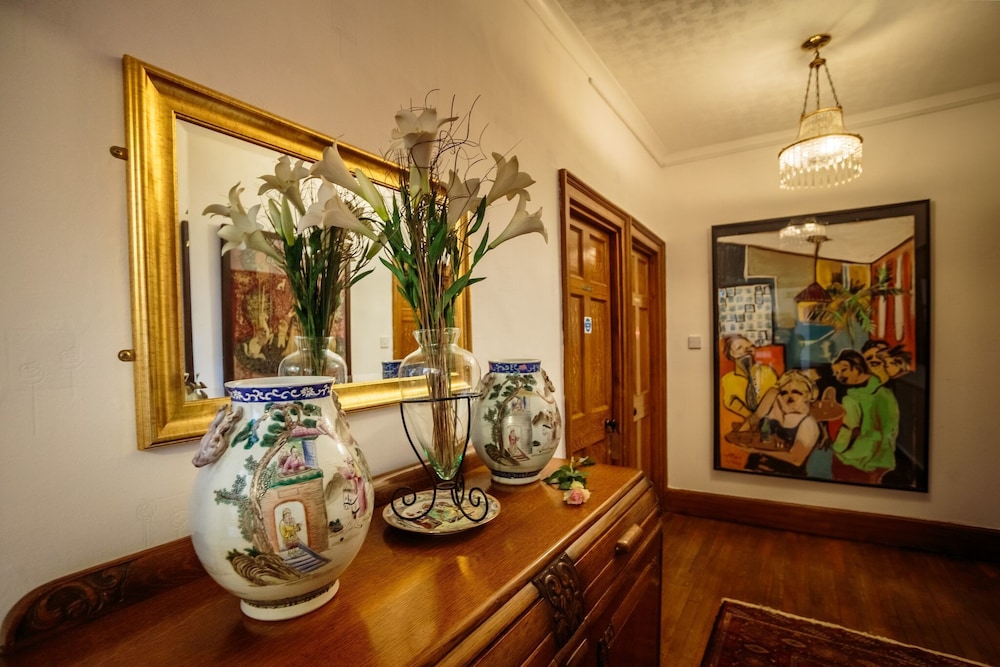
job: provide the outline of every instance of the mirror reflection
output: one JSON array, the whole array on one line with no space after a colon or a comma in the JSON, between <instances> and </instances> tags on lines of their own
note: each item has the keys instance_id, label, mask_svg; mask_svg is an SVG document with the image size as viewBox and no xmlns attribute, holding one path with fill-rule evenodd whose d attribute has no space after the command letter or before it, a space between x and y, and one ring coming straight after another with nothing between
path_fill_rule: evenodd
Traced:
<instances>
[{"instance_id":1,"label":"mirror reflection","mask_svg":"<svg viewBox=\"0 0 1000 667\"><path fill-rule=\"evenodd\" d=\"M207 223L201 213L206 205L226 202L229 188L238 181L244 182L248 195L256 192L260 175L272 173L279 155L313 162L333 139L125 55L123 60L128 158L129 229L132 288L132 348L120 358L134 362L137 444L140 449L191 441L203 435L219 407L224 404L222 383L226 380L223 264L217 219ZM389 272L379 265L374 273L355 285L344 310L343 345L350 362L351 382L335 385L342 407L348 411L392 404L400 399L400 381L381 379L381 360L400 358L415 346L405 308L392 307L395 299ZM350 169L361 169L388 194L399 181L399 166L369 153L340 142L340 154ZM458 307L463 347L471 348L467 291ZM256 343L247 341L247 350L255 350Z\"/></svg>"},{"instance_id":2,"label":"mirror reflection","mask_svg":"<svg viewBox=\"0 0 1000 667\"><path fill-rule=\"evenodd\" d=\"M217 235L221 219L202 214L207 205L225 201L229 188L238 181L246 190L251 205L261 174L271 174L281 153L178 119L176 139L178 208L182 217L182 263L188 266L183 279L185 306L190 312L185 317L186 360L185 371L197 390L188 392L188 400L224 396L224 381L274 374L282 358L295 350L294 338L299 332L284 274L260 253L250 250L235 250L220 255L221 242ZM396 349L393 343L393 289L391 273L376 260L369 265L373 272L351 287L334 322L334 350L348 362L348 381L370 381L382 379L382 364L407 354L413 346Z\"/></svg>"}]
</instances>

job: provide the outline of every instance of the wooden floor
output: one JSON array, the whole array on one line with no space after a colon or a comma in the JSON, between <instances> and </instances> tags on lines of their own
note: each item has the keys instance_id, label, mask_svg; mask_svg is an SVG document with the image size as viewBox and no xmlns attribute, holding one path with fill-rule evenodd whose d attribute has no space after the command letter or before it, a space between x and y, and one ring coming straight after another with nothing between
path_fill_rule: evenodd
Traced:
<instances>
[{"instance_id":1,"label":"wooden floor","mask_svg":"<svg viewBox=\"0 0 1000 667\"><path fill-rule=\"evenodd\" d=\"M661 664L666 667L698 666L722 598L732 598L831 623L1000 667L1000 565L920 552L759 528L668 513L664 519L664 544Z\"/></svg>"}]
</instances>

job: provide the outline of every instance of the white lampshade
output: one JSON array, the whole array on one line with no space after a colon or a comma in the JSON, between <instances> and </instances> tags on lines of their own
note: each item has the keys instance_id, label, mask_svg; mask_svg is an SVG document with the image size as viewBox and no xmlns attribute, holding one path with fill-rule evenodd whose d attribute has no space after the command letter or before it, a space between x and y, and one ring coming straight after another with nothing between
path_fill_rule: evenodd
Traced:
<instances>
[{"instance_id":1,"label":"white lampshade","mask_svg":"<svg viewBox=\"0 0 1000 667\"><path fill-rule=\"evenodd\" d=\"M795 142L779 152L779 175L781 189L791 189L813 187L828 187L846 183L858 177L862 172L862 139L860 135L848 133L843 122L842 110L839 106L818 110L802 116L798 136Z\"/></svg>"}]
</instances>

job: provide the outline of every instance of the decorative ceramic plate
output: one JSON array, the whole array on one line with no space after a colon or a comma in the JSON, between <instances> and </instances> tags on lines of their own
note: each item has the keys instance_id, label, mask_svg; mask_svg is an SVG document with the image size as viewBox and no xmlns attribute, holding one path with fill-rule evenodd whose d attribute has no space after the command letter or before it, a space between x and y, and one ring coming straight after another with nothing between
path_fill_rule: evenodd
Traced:
<instances>
[{"instance_id":1,"label":"decorative ceramic plate","mask_svg":"<svg viewBox=\"0 0 1000 667\"><path fill-rule=\"evenodd\" d=\"M484 494L488 504L486 516L481 521L474 521L466 517L452 502L446 493L443 498L440 493L432 509L419 519L409 520L407 518L420 516L428 509L433 498L433 490L417 492L416 502L406 507L401 501L396 501L396 507L405 518L398 517L391 504L386 505L383 511L383 517L388 524L405 531L433 535L446 535L465 531L486 524L496 517L500 511L500 502L489 494ZM473 506L467 497L463 504L466 513L472 516L478 516L482 511L481 505Z\"/></svg>"}]
</instances>

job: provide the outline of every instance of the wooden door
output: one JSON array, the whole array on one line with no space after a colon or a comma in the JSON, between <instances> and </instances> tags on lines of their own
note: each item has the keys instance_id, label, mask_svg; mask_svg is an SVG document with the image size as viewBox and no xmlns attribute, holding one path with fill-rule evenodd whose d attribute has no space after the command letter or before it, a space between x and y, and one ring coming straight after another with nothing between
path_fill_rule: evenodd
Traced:
<instances>
[{"instance_id":1,"label":"wooden door","mask_svg":"<svg viewBox=\"0 0 1000 667\"><path fill-rule=\"evenodd\" d=\"M666 454L666 400L665 245L653 233L564 170L559 172L562 189L562 236L564 336L565 443L567 456L591 456L598 461L638 467L648 475L663 498L667 487Z\"/></svg>"},{"instance_id":2,"label":"wooden door","mask_svg":"<svg viewBox=\"0 0 1000 667\"><path fill-rule=\"evenodd\" d=\"M410 306L399 293L397 287L398 283L393 279L392 284L392 312L393 318L392 322L393 338L393 359L401 360L418 347L417 343L413 333L417 328L416 321Z\"/></svg>"},{"instance_id":3,"label":"wooden door","mask_svg":"<svg viewBox=\"0 0 1000 667\"><path fill-rule=\"evenodd\" d=\"M665 351L665 300L663 296L665 281L664 244L638 223L632 220L629 286L631 297L631 318L629 331L634 333L631 348L631 428L627 430L629 440L625 448L625 464L644 470L661 493L666 491L665 422L666 408L665 373L663 358Z\"/></svg>"},{"instance_id":4,"label":"wooden door","mask_svg":"<svg viewBox=\"0 0 1000 667\"><path fill-rule=\"evenodd\" d=\"M622 463L620 423L623 365L622 327L624 323L621 294L622 262L621 254L624 216L604 202L565 172L561 172L564 196L563 216L564 378L566 409L566 456L589 456L601 463Z\"/></svg>"}]
</instances>

